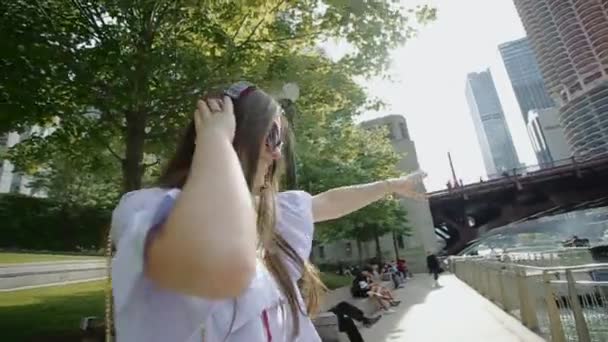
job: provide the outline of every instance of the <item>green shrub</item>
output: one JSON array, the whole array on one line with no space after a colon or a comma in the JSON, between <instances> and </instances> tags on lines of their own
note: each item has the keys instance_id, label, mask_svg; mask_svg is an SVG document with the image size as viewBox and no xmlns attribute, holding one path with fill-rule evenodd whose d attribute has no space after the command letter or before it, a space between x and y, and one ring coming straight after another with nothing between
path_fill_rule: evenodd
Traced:
<instances>
[{"instance_id":1,"label":"green shrub","mask_svg":"<svg viewBox=\"0 0 608 342\"><path fill-rule=\"evenodd\" d=\"M327 288L330 290L336 289L341 287L350 286L352 281L352 278L348 276L343 276L331 273L327 273L323 272L321 275L321 279Z\"/></svg>"},{"instance_id":2,"label":"green shrub","mask_svg":"<svg viewBox=\"0 0 608 342\"><path fill-rule=\"evenodd\" d=\"M97 250L104 246L103 238L110 222L110 213L106 210L96 208L67 206L48 199L37 198L14 194L1 194L0 199L0 249L63 251Z\"/></svg>"}]
</instances>

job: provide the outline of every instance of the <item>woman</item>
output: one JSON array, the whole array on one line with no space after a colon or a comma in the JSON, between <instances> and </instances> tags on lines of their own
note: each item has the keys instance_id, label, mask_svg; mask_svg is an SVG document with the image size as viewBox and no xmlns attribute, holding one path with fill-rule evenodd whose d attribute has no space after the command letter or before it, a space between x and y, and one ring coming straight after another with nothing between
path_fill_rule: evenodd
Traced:
<instances>
[{"instance_id":1,"label":"woman","mask_svg":"<svg viewBox=\"0 0 608 342\"><path fill-rule=\"evenodd\" d=\"M397 267L398 271L403 279L407 279L408 278L408 274L411 278L411 273L410 273L408 268L407 261L404 259L398 259L397 263Z\"/></svg>"},{"instance_id":2,"label":"woman","mask_svg":"<svg viewBox=\"0 0 608 342\"><path fill-rule=\"evenodd\" d=\"M222 97L211 97L198 101L193 120L175 154L161 178L159 187L135 191L124 195L113 214L112 237L118 246L112 270L117 341L247 341L256 342L299 341L321 341L308 315L316 310L319 294L323 288L315 270L307 261L311 251L314 223L338 218L393 193L409 194L421 175L336 189L313 196L300 190L277 194L277 183L287 123L277 102L261 90L250 84L242 82L229 87ZM302 294L296 283L302 282Z\"/></svg>"},{"instance_id":3,"label":"woman","mask_svg":"<svg viewBox=\"0 0 608 342\"><path fill-rule=\"evenodd\" d=\"M399 305L400 301L395 300L394 296L393 296L391 291L380 283L374 281L373 273L368 269L367 271L363 271L362 274L366 277L369 290L368 294L381 299L387 302L390 306L394 307ZM386 307L382 306L385 310L386 312Z\"/></svg>"},{"instance_id":4,"label":"woman","mask_svg":"<svg viewBox=\"0 0 608 342\"><path fill-rule=\"evenodd\" d=\"M381 289L378 284L375 284L372 279L371 273L368 271L361 271L353 280L351 288L351 293L354 298L369 298L375 300L379 308L383 313L388 314L395 313L390 307L399 305L399 302L394 301L392 296L387 296L383 294Z\"/></svg>"},{"instance_id":5,"label":"woman","mask_svg":"<svg viewBox=\"0 0 608 342\"><path fill-rule=\"evenodd\" d=\"M395 289L401 288L402 287L404 282L404 278L402 278L399 271L398 270L396 265L387 263L384 268L382 277L388 277L388 279L392 280L394 288Z\"/></svg>"}]
</instances>

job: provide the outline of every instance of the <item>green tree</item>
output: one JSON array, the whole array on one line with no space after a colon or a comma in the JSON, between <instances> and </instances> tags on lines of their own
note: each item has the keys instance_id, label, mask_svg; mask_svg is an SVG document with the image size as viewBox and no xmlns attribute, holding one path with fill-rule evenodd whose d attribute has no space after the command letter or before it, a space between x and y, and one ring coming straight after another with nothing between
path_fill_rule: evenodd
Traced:
<instances>
[{"instance_id":1,"label":"green tree","mask_svg":"<svg viewBox=\"0 0 608 342\"><path fill-rule=\"evenodd\" d=\"M291 57L301 57L302 62L317 57L326 68L336 65L345 76L334 75L338 80L381 73L388 64L388 52L413 34L410 16L421 23L435 18L435 11L425 6L406 12L393 2L296 0L273 0L224 1L118 0L57 0L41 1L14 0L0 3L0 31L2 35L0 69L0 131L17 130L34 125L48 126L56 118L61 119L51 136L28 139L16 148L12 157L18 165L30 164L34 157L48 154L57 150L56 144L64 144L57 149L68 153L62 157L72 160L86 152L92 143L97 151L105 150L121 170L122 191L138 189L144 179L170 149L178 131L190 117L194 99L204 89L245 77L270 89L286 80L307 83L296 73L302 69L288 67ZM344 38L352 47L351 52L334 64L319 56L316 46L321 40ZM332 84L316 85L302 102L304 109L322 105L314 99L337 93ZM334 108L345 105L339 102L314 109L326 116L341 114ZM92 111L98 114L95 120L83 120L83 115ZM350 93L360 93L359 102L365 102L362 92L351 89ZM303 135L314 134L313 129Z\"/></svg>"},{"instance_id":2,"label":"green tree","mask_svg":"<svg viewBox=\"0 0 608 342\"><path fill-rule=\"evenodd\" d=\"M372 182L398 176L397 165L399 157L394 151L384 131L367 131L355 125L348 116L332 120L326 125L311 122L321 120L315 116L306 118L302 118L300 124L305 127L306 121L315 129L314 134L309 135L299 136L299 144L300 162L299 166L301 185L311 192L316 193L340 186ZM338 220L319 225L317 239L328 242L350 239L357 241L360 255L360 243L375 240L377 257L381 260L379 238L386 234L409 235L405 210L395 198L387 198Z\"/></svg>"}]
</instances>

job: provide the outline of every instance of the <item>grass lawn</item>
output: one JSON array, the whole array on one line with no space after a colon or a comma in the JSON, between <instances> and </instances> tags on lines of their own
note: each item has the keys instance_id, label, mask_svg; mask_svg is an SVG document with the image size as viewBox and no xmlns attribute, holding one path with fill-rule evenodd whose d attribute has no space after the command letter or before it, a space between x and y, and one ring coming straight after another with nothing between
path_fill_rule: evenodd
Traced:
<instances>
[{"instance_id":1,"label":"grass lawn","mask_svg":"<svg viewBox=\"0 0 608 342\"><path fill-rule=\"evenodd\" d=\"M41 336L57 336L65 333L69 335L78 331L81 318L87 316L104 317L104 280L63 286L47 287L37 289L6 292L0 293L0 334L2 341L29 341L36 337L35 341L47 341ZM74 340L65 338L56 340L70 342ZM53 341L57 339L47 339Z\"/></svg>"},{"instance_id":2,"label":"grass lawn","mask_svg":"<svg viewBox=\"0 0 608 342\"><path fill-rule=\"evenodd\" d=\"M17 264L21 263L44 262L59 261L74 260L97 259L103 258L102 257L92 256L71 255L49 254L21 253L0 252L0 265L5 264Z\"/></svg>"},{"instance_id":3,"label":"grass lawn","mask_svg":"<svg viewBox=\"0 0 608 342\"><path fill-rule=\"evenodd\" d=\"M0 293L0 335L2 341L59 341L66 342L79 341L71 337L78 335L80 320L86 316L96 316L102 318L104 314L104 280L63 286L48 287ZM333 289L344 286L350 286L351 277L337 275L332 273L322 273L321 276L323 281L329 289ZM48 339L44 336L54 336Z\"/></svg>"},{"instance_id":4,"label":"grass lawn","mask_svg":"<svg viewBox=\"0 0 608 342\"><path fill-rule=\"evenodd\" d=\"M328 288L330 290L346 286L350 286L352 281L352 278L348 276L343 276L333 273L321 273L321 279Z\"/></svg>"}]
</instances>

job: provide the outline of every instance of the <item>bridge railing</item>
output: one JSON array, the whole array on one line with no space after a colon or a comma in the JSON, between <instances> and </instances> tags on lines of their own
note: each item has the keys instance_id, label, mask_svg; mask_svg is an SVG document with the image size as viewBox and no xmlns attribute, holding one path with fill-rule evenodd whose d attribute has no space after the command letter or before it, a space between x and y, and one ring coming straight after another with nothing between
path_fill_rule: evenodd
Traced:
<instances>
[{"instance_id":1,"label":"bridge railing","mask_svg":"<svg viewBox=\"0 0 608 342\"><path fill-rule=\"evenodd\" d=\"M548 340L556 342L575 341L590 342L608 341L608 264L604 263L569 266L534 266L519 264L515 262L502 262L495 259L473 258L451 258L450 267L455 275L481 294L521 321L525 325Z\"/></svg>"},{"instance_id":2,"label":"bridge railing","mask_svg":"<svg viewBox=\"0 0 608 342\"><path fill-rule=\"evenodd\" d=\"M535 172L542 170L557 168L563 166L567 166L575 164L579 161L573 157L568 158L549 162L542 163L535 165L529 165L504 171L505 172L489 175L489 179L494 179L506 177L520 176Z\"/></svg>"},{"instance_id":3,"label":"bridge railing","mask_svg":"<svg viewBox=\"0 0 608 342\"><path fill-rule=\"evenodd\" d=\"M461 185L457 184L451 188L444 189L428 193L427 196L433 197L456 192L464 188L479 186L484 186L498 182L512 179L516 179L546 172L550 174L561 171L570 171L573 169L582 169L599 165L608 162L608 152L588 158L580 157L572 157L542 164L526 166L505 171L497 174L489 175L488 179Z\"/></svg>"}]
</instances>

